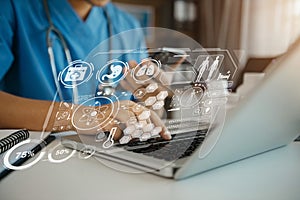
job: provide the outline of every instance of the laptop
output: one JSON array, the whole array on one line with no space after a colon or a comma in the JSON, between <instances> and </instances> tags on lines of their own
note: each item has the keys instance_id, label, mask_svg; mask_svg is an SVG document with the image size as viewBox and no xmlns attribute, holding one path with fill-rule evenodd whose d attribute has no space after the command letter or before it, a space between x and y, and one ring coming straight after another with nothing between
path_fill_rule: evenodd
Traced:
<instances>
[{"instance_id":1,"label":"laptop","mask_svg":"<svg viewBox=\"0 0 300 200\"><path fill-rule=\"evenodd\" d=\"M146 141L137 141L126 144L115 144L111 149L106 149L102 148L101 141L97 141L94 136L67 136L62 138L62 144L67 147L81 151L88 148L93 149L93 153L94 157L103 160L105 164L122 168L137 170L136 172L147 172L161 176L178 180L182 179L256 155L287 145L297 138L300 132L300 93L298 87L300 84L300 69L299 64L300 40L295 45L291 47L287 53L276 60L267 68L264 80L260 84L256 89L252 91L244 98L239 101L234 107L224 113L224 108L215 113L214 117L218 118L216 123L211 123L205 120L198 123L194 126L185 125L185 122L191 123L196 122L188 118L189 115L178 117L175 113L164 121L167 127L175 123L180 124L172 134L172 139L167 141L157 138ZM182 81L175 86L181 88L187 86ZM190 114L192 111L185 111Z\"/></svg>"}]
</instances>

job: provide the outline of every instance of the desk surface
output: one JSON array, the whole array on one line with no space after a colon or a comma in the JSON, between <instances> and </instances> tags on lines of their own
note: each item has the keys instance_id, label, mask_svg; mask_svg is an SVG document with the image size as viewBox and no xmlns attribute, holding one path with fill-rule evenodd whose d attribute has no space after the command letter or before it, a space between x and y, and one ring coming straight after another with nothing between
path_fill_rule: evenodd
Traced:
<instances>
[{"instance_id":1,"label":"desk surface","mask_svg":"<svg viewBox=\"0 0 300 200\"><path fill-rule=\"evenodd\" d=\"M1 199L7 199L11 200L16 199L41 199L45 200L62 199L139 199L147 200L162 199L170 199L174 200L181 199L228 199L232 200L237 199L250 200L254 199L258 200L275 199L299 200L300 176L300 141L276 150L219 168L193 177L182 181L176 181L159 177L149 174L130 174L118 171L107 167L93 157L86 160L82 160L75 156L63 163L57 164L46 161L41 161L29 169L14 172L9 175L0 182L0 189ZM55 141L48 146L47 149L52 148L59 143Z\"/></svg>"}]
</instances>

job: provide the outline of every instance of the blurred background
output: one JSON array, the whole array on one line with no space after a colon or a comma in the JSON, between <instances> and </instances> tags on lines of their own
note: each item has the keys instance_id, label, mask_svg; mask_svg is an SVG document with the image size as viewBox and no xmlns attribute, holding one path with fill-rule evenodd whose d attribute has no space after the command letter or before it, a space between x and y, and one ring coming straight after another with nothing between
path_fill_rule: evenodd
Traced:
<instances>
[{"instance_id":1,"label":"blurred background","mask_svg":"<svg viewBox=\"0 0 300 200\"><path fill-rule=\"evenodd\" d=\"M240 71L247 72L260 72L275 58L283 54L294 41L299 37L300 31L300 0L137 0L113 0L118 6L136 16L144 27L163 27L179 31L191 37L198 42L205 48L222 48L234 51L240 60Z\"/></svg>"}]
</instances>

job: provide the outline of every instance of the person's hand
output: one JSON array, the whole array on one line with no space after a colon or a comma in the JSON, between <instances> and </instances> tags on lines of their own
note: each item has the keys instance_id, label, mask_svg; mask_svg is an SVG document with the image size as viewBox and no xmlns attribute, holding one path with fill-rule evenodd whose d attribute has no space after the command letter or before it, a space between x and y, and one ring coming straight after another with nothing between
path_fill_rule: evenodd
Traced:
<instances>
[{"instance_id":1,"label":"person's hand","mask_svg":"<svg viewBox=\"0 0 300 200\"><path fill-rule=\"evenodd\" d=\"M131 101L126 100L124 101L116 102L112 104L108 104L99 106L79 106L75 109L73 114L72 121L73 125L79 134L94 134L100 131L111 131L114 127L116 130L114 137L115 140L124 139L120 142L126 143L135 138L139 138L141 140L146 140L151 137L160 136L167 140L171 139L171 136L164 124L156 113L149 109L139 104L135 103Z\"/></svg>"},{"instance_id":2,"label":"person's hand","mask_svg":"<svg viewBox=\"0 0 300 200\"><path fill-rule=\"evenodd\" d=\"M176 71L179 66L186 60L186 56L178 57L178 60L173 63L168 65L166 70L169 72L164 71L160 66L159 62L154 59L149 58L143 59L139 65L136 61L132 60L128 62L129 66L129 72L125 79L120 82L120 84L125 90L129 91L134 94L136 94L136 91L147 86L152 83L158 83L158 92L161 91L168 90L166 86L170 85L172 82L174 73L167 73L170 72ZM144 100L148 97L147 95L140 99Z\"/></svg>"},{"instance_id":3,"label":"person's hand","mask_svg":"<svg viewBox=\"0 0 300 200\"><path fill-rule=\"evenodd\" d=\"M163 85L169 85L172 80L172 77L168 77L164 71L157 66L157 64L148 59L144 59L140 65L141 65L138 70L135 70L138 64L137 62L133 60L128 62L130 71L124 80L121 81L120 84L124 89L133 93L140 88L143 87L145 88L148 85L152 83L158 83L159 85L159 90L163 89ZM147 67L142 67L145 66L151 66L151 71L148 75L147 71ZM175 70L175 67L171 68L169 69Z\"/></svg>"},{"instance_id":4,"label":"person's hand","mask_svg":"<svg viewBox=\"0 0 300 200\"><path fill-rule=\"evenodd\" d=\"M142 60L139 64L135 61L129 61L129 72L125 79L120 82L121 87L126 90L131 92L138 102L140 102L146 107L154 111L161 117L164 115L165 111L165 101L167 97L172 97L174 94L172 90L170 90L168 86L171 85L174 73L168 73L174 71L185 61L185 57L181 57L174 63L169 65L167 69L168 72L158 66L160 64L154 59L149 58Z\"/></svg>"}]
</instances>

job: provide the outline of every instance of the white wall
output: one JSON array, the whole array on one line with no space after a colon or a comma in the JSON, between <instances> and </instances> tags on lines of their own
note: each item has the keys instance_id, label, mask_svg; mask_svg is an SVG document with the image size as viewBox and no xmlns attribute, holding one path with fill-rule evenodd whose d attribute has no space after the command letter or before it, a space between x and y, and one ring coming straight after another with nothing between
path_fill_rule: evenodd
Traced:
<instances>
[{"instance_id":1,"label":"white wall","mask_svg":"<svg viewBox=\"0 0 300 200\"><path fill-rule=\"evenodd\" d=\"M285 52L290 45L299 36L300 30L300 0L243 0L242 26L241 49L245 50L248 57L264 58L265 57L275 57Z\"/></svg>"}]
</instances>

